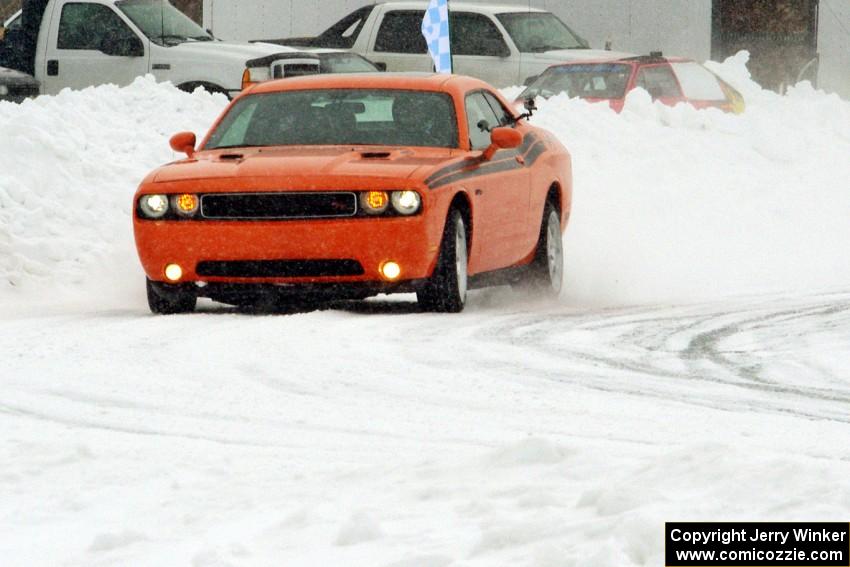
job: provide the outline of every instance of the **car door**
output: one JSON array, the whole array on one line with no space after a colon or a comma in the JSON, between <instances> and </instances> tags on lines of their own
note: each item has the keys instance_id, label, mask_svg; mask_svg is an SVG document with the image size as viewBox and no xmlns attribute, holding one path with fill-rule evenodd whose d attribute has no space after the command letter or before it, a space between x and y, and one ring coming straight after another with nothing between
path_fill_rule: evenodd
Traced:
<instances>
[{"instance_id":1,"label":"car door","mask_svg":"<svg viewBox=\"0 0 850 567\"><path fill-rule=\"evenodd\" d=\"M387 71L398 72L429 72L433 70L433 64L427 50L427 45L421 30L422 23L424 16L424 10L388 10L381 16L371 50L366 56L378 65L385 64Z\"/></svg>"},{"instance_id":2,"label":"car door","mask_svg":"<svg viewBox=\"0 0 850 567\"><path fill-rule=\"evenodd\" d=\"M454 73L476 77L498 87L504 87L516 84L519 71L519 54L513 54L499 29L489 17L481 13L469 12L452 12L450 19L451 40L454 69Z\"/></svg>"},{"instance_id":3,"label":"car door","mask_svg":"<svg viewBox=\"0 0 850 567\"><path fill-rule=\"evenodd\" d=\"M148 40L137 34L125 20L110 6L96 3L71 1L55 3L46 55L41 71L43 90L46 94L55 94L65 87L76 89L108 83L124 86L148 72L149 54Z\"/></svg>"},{"instance_id":4,"label":"car door","mask_svg":"<svg viewBox=\"0 0 850 567\"><path fill-rule=\"evenodd\" d=\"M530 178L528 170L517 157L517 151L498 151L491 160L481 162L463 183L474 199L476 231L478 238L474 239L474 268L476 272L486 272L508 267L520 261L527 252L525 248ZM486 95L486 91L476 91L467 95L465 105L470 147L474 151L483 151L491 145L491 129L500 126L504 119L497 116Z\"/></svg>"}]
</instances>

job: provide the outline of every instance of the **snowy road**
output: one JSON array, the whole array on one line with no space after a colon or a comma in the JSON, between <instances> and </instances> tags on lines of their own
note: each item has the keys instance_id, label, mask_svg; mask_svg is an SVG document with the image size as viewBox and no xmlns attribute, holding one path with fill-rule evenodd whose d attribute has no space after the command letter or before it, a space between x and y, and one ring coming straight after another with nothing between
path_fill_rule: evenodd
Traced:
<instances>
[{"instance_id":1,"label":"snowy road","mask_svg":"<svg viewBox=\"0 0 850 567\"><path fill-rule=\"evenodd\" d=\"M690 306L587 310L560 305L528 305L506 290L475 294L469 312L459 316L420 315L411 302L374 302L353 309L286 315L250 316L217 307L189 317L153 318L141 309L5 317L0 352L5 374L1 411L0 529L2 565L404 565L588 565L617 567L661 564L663 521L681 519L845 519L850 508L850 413L850 375L850 293L752 298Z\"/></svg>"}]
</instances>

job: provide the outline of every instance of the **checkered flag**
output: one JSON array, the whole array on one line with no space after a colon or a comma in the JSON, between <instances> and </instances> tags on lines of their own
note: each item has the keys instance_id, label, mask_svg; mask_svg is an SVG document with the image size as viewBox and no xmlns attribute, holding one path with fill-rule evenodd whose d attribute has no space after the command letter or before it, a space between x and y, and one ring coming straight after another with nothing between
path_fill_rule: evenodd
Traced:
<instances>
[{"instance_id":1,"label":"checkered flag","mask_svg":"<svg viewBox=\"0 0 850 567\"><path fill-rule=\"evenodd\" d=\"M422 32L426 40L429 52L434 62L436 72L451 74L452 68L451 45L450 41L448 0L431 0L428 8L425 13L422 25Z\"/></svg>"}]
</instances>

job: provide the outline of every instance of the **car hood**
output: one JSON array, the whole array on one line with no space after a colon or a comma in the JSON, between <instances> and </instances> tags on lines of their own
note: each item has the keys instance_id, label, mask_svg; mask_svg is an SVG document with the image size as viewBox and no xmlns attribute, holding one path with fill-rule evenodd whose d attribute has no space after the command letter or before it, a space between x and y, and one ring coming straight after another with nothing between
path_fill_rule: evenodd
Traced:
<instances>
[{"instance_id":1,"label":"car hood","mask_svg":"<svg viewBox=\"0 0 850 567\"><path fill-rule=\"evenodd\" d=\"M346 178L379 178L415 182L423 180L443 163L461 155L459 150L432 148L403 149L371 147L345 147L235 149L200 152L191 159L176 162L163 167L155 173L152 180L156 183L241 178L257 178L257 190L280 188L280 183L264 185L264 179L281 178L297 180L306 190L314 186L308 179Z\"/></svg>"},{"instance_id":2,"label":"car hood","mask_svg":"<svg viewBox=\"0 0 850 567\"><path fill-rule=\"evenodd\" d=\"M571 61L582 61L591 60L600 61L620 59L633 56L633 54L605 50L585 49L565 49L563 50L553 50L540 53L524 54L524 57L530 57L542 61L560 62Z\"/></svg>"},{"instance_id":3,"label":"car hood","mask_svg":"<svg viewBox=\"0 0 850 567\"><path fill-rule=\"evenodd\" d=\"M243 62L251 59L279 53L289 53L297 51L292 48L261 43L251 43L220 41L189 41L174 46L168 49L173 54L197 57L216 60L224 58Z\"/></svg>"}]
</instances>

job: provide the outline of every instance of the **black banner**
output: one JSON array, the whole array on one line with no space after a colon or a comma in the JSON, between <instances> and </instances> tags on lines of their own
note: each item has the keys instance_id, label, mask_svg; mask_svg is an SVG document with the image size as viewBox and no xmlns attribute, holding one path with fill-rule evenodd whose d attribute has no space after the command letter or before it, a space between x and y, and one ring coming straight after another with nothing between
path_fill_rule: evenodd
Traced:
<instances>
[{"instance_id":1,"label":"black banner","mask_svg":"<svg viewBox=\"0 0 850 567\"><path fill-rule=\"evenodd\" d=\"M668 567L850 567L850 523L667 523L665 531L665 563Z\"/></svg>"}]
</instances>

